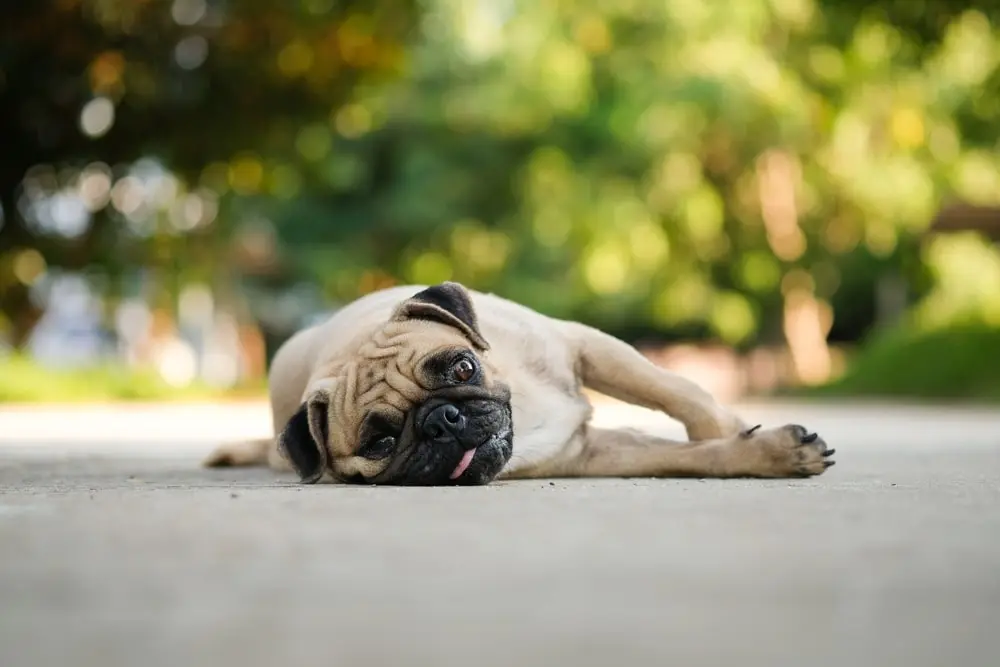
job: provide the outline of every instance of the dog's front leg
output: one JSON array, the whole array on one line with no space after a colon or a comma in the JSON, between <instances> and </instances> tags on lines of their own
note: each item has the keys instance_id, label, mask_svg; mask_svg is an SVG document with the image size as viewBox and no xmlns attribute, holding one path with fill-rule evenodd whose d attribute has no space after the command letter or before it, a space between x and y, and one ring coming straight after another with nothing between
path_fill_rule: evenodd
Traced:
<instances>
[{"instance_id":1,"label":"dog's front leg","mask_svg":"<svg viewBox=\"0 0 1000 667\"><path fill-rule=\"evenodd\" d=\"M659 410L684 424L690 441L698 441L735 435L749 427L742 420L719 403L704 389L686 378L657 366L644 357L633 347L620 340L591 327L568 321L565 325L566 337L577 358L578 370L584 385L614 398L645 407Z\"/></svg>"}]
</instances>

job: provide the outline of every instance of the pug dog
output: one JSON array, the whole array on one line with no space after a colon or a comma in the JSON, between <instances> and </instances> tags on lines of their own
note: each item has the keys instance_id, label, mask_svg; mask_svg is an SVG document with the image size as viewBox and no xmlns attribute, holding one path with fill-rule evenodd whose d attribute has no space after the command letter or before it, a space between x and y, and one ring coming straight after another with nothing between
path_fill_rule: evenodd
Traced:
<instances>
[{"instance_id":1,"label":"pug dog","mask_svg":"<svg viewBox=\"0 0 1000 667\"><path fill-rule=\"evenodd\" d=\"M820 475L835 463L824 440L800 425L791 424L769 429L749 425L690 380L653 364L627 343L582 323L552 318L503 298L449 282L433 286L399 286L371 293L340 309L324 322L296 333L279 348L269 370L269 393L275 436L267 439L224 444L207 458L206 466L268 465L275 470L297 473L302 483L330 482L377 485L483 485L497 479L576 477L612 477L787 478ZM629 428L599 428L590 423L592 409L584 388L640 406L660 410L684 425L688 440L679 442Z\"/></svg>"}]
</instances>

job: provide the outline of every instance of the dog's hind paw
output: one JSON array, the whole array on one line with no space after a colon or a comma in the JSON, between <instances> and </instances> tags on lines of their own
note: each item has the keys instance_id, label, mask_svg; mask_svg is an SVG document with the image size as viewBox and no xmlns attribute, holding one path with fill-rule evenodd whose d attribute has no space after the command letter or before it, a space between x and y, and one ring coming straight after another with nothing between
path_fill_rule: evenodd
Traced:
<instances>
[{"instance_id":1,"label":"dog's hind paw","mask_svg":"<svg viewBox=\"0 0 1000 667\"><path fill-rule=\"evenodd\" d=\"M819 435L797 424L791 424L776 429L760 430L759 425L744 431L729 450L735 467L744 475L755 477L809 477L821 474L836 463L830 457L835 453Z\"/></svg>"}]
</instances>

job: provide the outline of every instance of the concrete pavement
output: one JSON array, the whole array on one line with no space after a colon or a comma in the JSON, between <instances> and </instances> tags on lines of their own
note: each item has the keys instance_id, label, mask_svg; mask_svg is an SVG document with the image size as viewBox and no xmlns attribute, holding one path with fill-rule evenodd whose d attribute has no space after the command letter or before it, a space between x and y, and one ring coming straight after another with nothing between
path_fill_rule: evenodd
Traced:
<instances>
[{"instance_id":1,"label":"concrete pavement","mask_svg":"<svg viewBox=\"0 0 1000 667\"><path fill-rule=\"evenodd\" d=\"M992 410L873 406L750 405L740 412L768 426L797 421L818 430L837 451L838 465L820 478L793 481L565 480L501 483L482 488L402 489L299 485L263 470L201 470L197 461L226 433L245 438L269 428L263 405L0 410L0 666L237 665L637 665L984 666L1000 664L1000 414ZM596 420L680 433L676 425L655 413L613 405L600 408Z\"/></svg>"}]
</instances>

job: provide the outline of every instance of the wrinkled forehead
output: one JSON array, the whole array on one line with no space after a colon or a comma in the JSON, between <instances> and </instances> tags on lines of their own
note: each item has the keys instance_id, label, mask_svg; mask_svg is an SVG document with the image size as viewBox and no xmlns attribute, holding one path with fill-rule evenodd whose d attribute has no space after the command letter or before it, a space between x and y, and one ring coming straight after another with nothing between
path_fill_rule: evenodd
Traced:
<instances>
[{"instance_id":1,"label":"wrinkled forehead","mask_svg":"<svg viewBox=\"0 0 1000 667\"><path fill-rule=\"evenodd\" d=\"M471 349L468 339L454 328L437 322L421 320L407 320L388 322L360 339L356 357L361 363L374 362L376 365L389 357L393 357L397 365L403 363L415 364L420 358L440 349L459 346Z\"/></svg>"},{"instance_id":2,"label":"wrinkled forehead","mask_svg":"<svg viewBox=\"0 0 1000 667\"><path fill-rule=\"evenodd\" d=\"M418 381L432 369L428 361L458 349L472 352L467 339L451 327L432 322L408 321L404 322L391 322L362 339L353 360L359 374L372 383L388 378L395 373L406 375Z\"/></svg>"},{"instance_id":3,"label":"wrinkled forehead","mask_svg":"<svg viewBox=\"0 0 1000 667\"><path fill-rule=\"evenodd\" d=\"M353 406L351 423L343 425L351 430L358 429L366 420L377 419L400 424L412 408L426 399L430 392L440 385L441 377L459 355L472 353L471 348L463 336L452 334L449 327L427 326L393 326L379 331L361 346L356 357L347 370L346 404Z\"/></svg>"}]
</instances>

